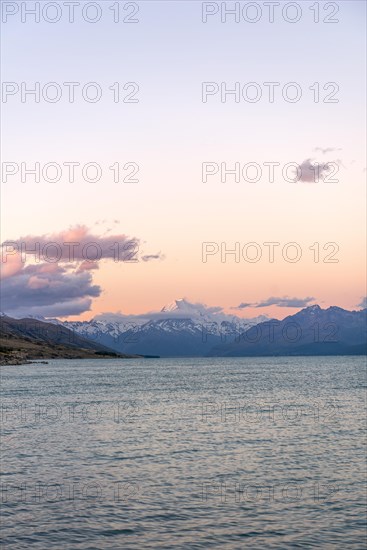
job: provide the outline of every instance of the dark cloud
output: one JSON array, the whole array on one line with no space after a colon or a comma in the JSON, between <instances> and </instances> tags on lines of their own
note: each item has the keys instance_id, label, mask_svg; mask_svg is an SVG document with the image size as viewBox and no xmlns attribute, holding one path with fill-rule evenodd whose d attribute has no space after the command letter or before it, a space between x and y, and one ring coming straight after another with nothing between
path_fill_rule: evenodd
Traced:
<instances>
[{"instance_id":1,"label":"dark cloud","mask_svg":"<svg viewBox=\"0 0 367 550\"><path fill-rule=\"evenodd\" d=\"M140 253L140 240L134 237L129 237L124 234L118 234L105 236L95 235L85 226L80 225L62 232L37 236L28 235L20 238L14 241L6 241L2 245L9 253L12 250L19 252L24 256L34 258L36 253L41 261L52 262L82 262L86 261L93 262L103 259L111 259L116 262L123 261L128 262L139 261ZM146 255L144 261L160 258L160 254L154 255Z\"/></svg>"},{"instance_id":2,"label":"dark cloud","mask_svg":"<svg viewBox=\"0 0 367 550\"><path fill-rule=\"evenodd\" d=\"M361 301L358 305L357 307L364 308L362 309L367 308L367 297L363 297Z\"/></svg>"},{"instance_id":3,"label":"dark cloud","mask_svg":"<svg viewBox=\"0 0 367 550\"><path fill-rule=\"evenodd\" d=\"M266 307L274 305L281 307L301 308L306 307L313 301L316 299L312 297L300 298L291 298L284 296L286 297L270 297L266 300L258 303L254 306L257 308Z\"/></svg>"},{"instance_id":4,"label":"dark cloud","mask_svg":"<svg viewBox=\"0 0 367 550\"><path fill-rule=\"evenodd\" d=\"M250 307L257 308L270 307L268 306L303 308L311 304L308 304L316 299L312 297L300 298L290 298L286 296L284 297L270 297L264 301L252 303L242 303L232 309L244 309Z\"/></svg>"},{"instance_id":5,"label":"dark cloud","mask_svg":"<svg viewBox=\"0 0 367 550\"><path fill-rule=\"evenodd\" d=\"M99 268L99 260L111 260L117 262L136 262L141 260L145 262L162 258L161 254L140 254L140 241L136 238L130 238L123 234L105 236L95 235L85 226L77 226L66 231L47 235L22 237L14 241L6 241L1 246L2 309L8 314L16 317L24 315L61 316L77 315L91 309L92 300L101 295L101 287L92 283L93 271Z\"/></svg>"},{"instance_id":6,"label":"dark cloud","mask_svg":"<svg viewBox=\"0 0 367 550\"><path fill-rule=\"evenodd\" d=\"M97 285L93 285L92 276L89 272L72 271L56 264L43 264L24 266L15 275L5 278L2 282L1 292L2 296L2 309L10 316L34 315L51 316L61 316L76 315L89 310L93 299L101 295L101 288Z\"/></svg>"}]
</instances>

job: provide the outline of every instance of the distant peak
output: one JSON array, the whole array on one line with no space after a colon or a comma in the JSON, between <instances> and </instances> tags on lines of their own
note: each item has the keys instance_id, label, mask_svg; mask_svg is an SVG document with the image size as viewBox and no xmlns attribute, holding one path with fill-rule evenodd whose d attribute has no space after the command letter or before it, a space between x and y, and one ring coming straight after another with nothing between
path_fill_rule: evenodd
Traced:
<instances>
[{"instance_id":1,"label":"distant peak","mask_svg":"<svg viewBox=\"0 0 367 550\"><path fill-rule=\"evenodd\" d=\"M161 310L161 312L170 312L180 310L185 308L185 306L192 306L192 304L191 304L183 298L180 298L164 306Z\"/></svg>"}]
</instances>

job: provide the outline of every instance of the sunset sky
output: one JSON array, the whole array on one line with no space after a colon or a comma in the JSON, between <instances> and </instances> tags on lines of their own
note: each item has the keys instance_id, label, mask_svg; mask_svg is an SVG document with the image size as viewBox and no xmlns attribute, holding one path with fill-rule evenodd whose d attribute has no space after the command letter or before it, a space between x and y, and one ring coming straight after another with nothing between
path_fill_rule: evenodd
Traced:
<instances>
[{"instance_id":1,"label":"sunset sky","mask_svg":"<svg viewBox=\"0 0 367 550\"><path fill-rule=\"evenodd\" d=\"M283 22L279 14L271 24L264 15L258 23L229 20L222 24L219 13L202 22L202 2L139 2L138 24L114 23L105 3L102 19L93 25L77 17L73 24L64 17L57 23L22 21L17 13L3 25L2 81L32 86L56 81L64 91L59 103L37 102L30 96L22 104L20 92L2 99L2 240L28 244L67 241L99 243L103 254L99 263L87 263L77 254L73 261L63 253L59 262L35 262L30 254L26 264L18 254L8 254L2 264L5 276L3 291L11 294L15 308L28 305L30 313L88 319L103 312L141 313L155 310L181 296L248 317L266 314L280 318L297 311L287 300L296 298L305 304L336 305L350 309L359 308L366 293L365 282L365 77L357 66L365 66L364 1L339 1L338 23L313 23L312 2L302 2L302 18L296 23ZM35 163L98 163L102 169L101 181L93 183L83 180L80 166L75 169L75 182L69 182L66 166L59 182L35 181L30 174L21 182L21 170L4 180L4 162L33 167ZM258 163L264 172L258 182L235 181L234 175L222 183L218 173L202 181L203 162L235 164ZM202 82L226 83L229 90L256 81L264 94L258 102L235 101L233 95L221 102L220 92L202 101ZM311 181L306 166L311 162L333 162L338 167L337 182ZM110 85L132 82L139 84L138 103L115 103ZM236 241L241 251L247 243L257 243L263 255L256 263L229 254L222 263L220 248L234 249ZM110 167L117 162L138 164L137 182L115 182ZM138 262L114 261L110 246L134 242ZM103 92L101 100L93 104L82 99L80 89L88 82L98 82ZM296 183L283 180L282 167L291 162L304 166L303 178ZM297 82L303 92L300 101L293 103L282 98L281 90L286 83ZM281 250L289 242L298 243L303 255L297 263L284 260ZM68 102L65 82L79 82L74 103ZM337 83L336 104L322 101L334 88L322 89L329 82ZM218 252L202 260L203 243L217 243ZM279 82L273 103L268 102L266 82ZM273 183L268 181L265 163L278 162ZM267 242L278 242L273 263L269 262ZM320 102L314 103L314 91L309 87L320 82ZM320 262L314 262L314 242L320 245ZM339 262L324 262L328 255ZM6 312L13 312L12 305L7 302ZM326 243L337 243L326 249Z\"/></svg>"}]
</instances>

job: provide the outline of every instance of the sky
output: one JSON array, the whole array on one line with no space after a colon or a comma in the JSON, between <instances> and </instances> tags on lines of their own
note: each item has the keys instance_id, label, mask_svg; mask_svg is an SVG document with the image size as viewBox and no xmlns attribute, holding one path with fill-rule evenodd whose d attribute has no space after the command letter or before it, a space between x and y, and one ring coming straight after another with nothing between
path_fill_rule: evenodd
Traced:
<instances>
[{"instance_id":1,"label":"sky","mask_svg":"<svg viewBox=\"0 0 367 550\"><path fill-rule=\"evenodd\" d=\"M16 313L18 307L47 316L89 319L105 311L138 314L156 310L180 297L249 317L265 314L281 318L310 303L354 309L360 307L366 294L365 221L365 2L358 1L290 3L280 2L274 9L274 23L270 23L266 2L257 2L258 22L245 21L256 17L255 7L244 13L247 2L239 2L239 19L221 12L222 4L232 9L235 2L165 1L119 2L119 23L114 21L116 2L95 2L101 19L93 24L82 18L82 7L90 19L97 12L80 1L71 24L66 2L56 2L59 11L41 12L46 3L40 1L40 23L21 9L34 8L35 2L2 2L2 209L3 275L4 311ZM49 242L58 242L62 250L58 262L41 252ZM82 247L95 242L101 258L84 257ZM23 92L37 84L41 87L39 101ZM74 103L69 101L67 82L76 82ZM41 166L39 182L27 171L37 163ZM77 242L74 258L65 249L64 242ZM319 179L316 183L310 163L320 163ZM274 102L269 101L269 82L280 83L274 89ZM36 247L41 246L39 257L21 252ZM273 181L269 181L269 163L276 163ZM61 173L42 168L56 162ZM270 244L275 242L274 261L270 261ZM70 163L75 163L74 182L69 173ZM319 23L314 22L315 6L319 7ZM52 102L54 92L62 91L59 101ZM295 92L301 91L300 101L292 101ZM223 173L236 167L238 176ZM203 23L203 13L215 11ZM95 92L102 94L99 101L93 102ZM299 179L294 164L302 168ZM59 22L46 21L60 15ZM237 89L237 95L223 92Z\"/></svg>"}]
</instances>

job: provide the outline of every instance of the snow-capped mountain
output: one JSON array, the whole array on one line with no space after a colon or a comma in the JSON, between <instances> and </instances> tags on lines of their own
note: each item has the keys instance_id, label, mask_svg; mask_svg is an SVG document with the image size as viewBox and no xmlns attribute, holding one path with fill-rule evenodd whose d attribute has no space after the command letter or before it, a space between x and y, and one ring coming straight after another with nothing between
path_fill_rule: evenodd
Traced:
<instances>
[{"instance_id":1,"label":"snow-capped mountain","mask_svg":"<svg viewBox=\"0 0 367 550\"><path fill-rule=\"evenodd\" d=\"M309 306L280 321L263 316L250 319L246 319L224 313L221 307L208 307L202 304L195 304L181 298L165 306L159 311L137 316L117 313L100 315L90 321L62 322L56 319L46 319L47 323L60 324L75 332L76 337L81 336L98 344L122 353L134 355L158 355L164 357L237 356L300 355L357 355L366 353L366 318L367 310L350 311L334 306L324 309L317 305Z\"/></svg>"},{"instance_id":2,"label":"snow-capped mountain","mask_svg":"<svg viewBox=\"0 0 367 550\"><path fill-rule=\"evenodd\" d=\"M176 311L180 309L182 311L186 309L187 310L195 310L195 309L192 304L183 299L178 299L164 306L161 310L161 312L169 312Z\"/></svg>"},{"instance_id":3,"label":"snow-capped mountain","mask_svg":"<svg viewBox=\"0 0 367 550\"><path fill-rule=\"evenodd\" d=\"M165 356L205 356L212 347L221 343L234 341L242 333L252 326L268 320L268 316L261 316L251 319L244 319L234 315L224 314L221 307L208 307L202 304L192 303L184 299L179 299L163 307L160 311L148 313L140 316L117 314L102 314L90 321L64 322L63 325L83 336L120 352Z\"/></svg>"}]
</instances>

